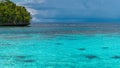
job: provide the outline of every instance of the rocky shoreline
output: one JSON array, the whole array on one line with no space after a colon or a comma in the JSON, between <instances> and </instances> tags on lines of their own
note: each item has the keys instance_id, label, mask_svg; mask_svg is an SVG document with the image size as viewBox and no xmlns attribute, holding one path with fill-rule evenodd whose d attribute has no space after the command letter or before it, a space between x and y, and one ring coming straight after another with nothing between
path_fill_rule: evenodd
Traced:
<instances>
[{"instance_id":1,"label":"rocky shoreline","mask_svg":"<svg viewBox=\"0 0 120 68\"><path fill-rule=\"evenodd\" d=\"M29 26L31 24L29 23L15 23L17 24L10 23L6 23L4 24L0 24L0 26Z\"/></svg>"}]
</instances>

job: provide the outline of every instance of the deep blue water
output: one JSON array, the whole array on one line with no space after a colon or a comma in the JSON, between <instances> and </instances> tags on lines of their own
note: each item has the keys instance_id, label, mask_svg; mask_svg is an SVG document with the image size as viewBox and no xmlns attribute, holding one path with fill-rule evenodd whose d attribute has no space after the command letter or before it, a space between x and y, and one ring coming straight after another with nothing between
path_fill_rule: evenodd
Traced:
<instances>
[{"instance_id":1,"label":"deep blue water","mask_svg":"<svg viewBox=\"0 0 120 68\"><path fill-rule=\"evenodd\" d=\"M0 68L119 68L120 66L120 24L118 23L114 24L116 23L91 23L71 24L61 24L53 23L49 24L45 23L47 24L33 24L29 27L0 27Z\"/></svg>"}]
</instances>

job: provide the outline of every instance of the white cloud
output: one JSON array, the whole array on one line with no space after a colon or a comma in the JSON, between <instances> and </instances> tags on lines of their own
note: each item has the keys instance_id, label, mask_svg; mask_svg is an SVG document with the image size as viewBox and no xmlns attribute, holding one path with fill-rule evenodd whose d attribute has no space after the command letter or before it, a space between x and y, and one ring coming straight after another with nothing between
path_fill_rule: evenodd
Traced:
<instances>
[{"instance_id":1,"label":"white cloud","mask_svg":"<svg viewBox=\"0 0 120 68\"><path fill-rule=\"evenodd\" d=\"M38 11L32 8L27 7L27 10L33 15L39 14Z\"/></svg>"},{"instance_id":2,"label":"white cloud","mask_svg":"<svg viewBox=\"0 0 120 68\"><path fill-rule=\"evenodd\" d=\"M40 4L45 2L45 0L25 0L17 2L18 5L23 5L28 6L24 4Z\"/></svg>"},{"instance_id":3,"label":"white cloud","mask_svg":"<svg viewBox=\"0 0 120 68\"><path fill-rule=\"evenodd\" d=\"M37 22L41 21L40 20L39 18L34 17L33 16L32 21Z\"/></svg>"},{"instance_id":4,"label":"white cloud","mask_svg":"<svg viewBox=\"0 0 120 68\"><path fill-rule=\"evenodd\" d=\"M44 0L25 0L25 2L30 3L42 3L46 1Z\"/></svg>"},{"instance_id":5,"label":"white cloud","mask_svg":"<svg viewBox=\"0 0 120 68\"><path fill-rule=\"evenodd\" d=\"M41 20L34 16L40 13L40 11L30 7L31 6L25 5L28 4L35 4L33 3L38 4L40 4L45 2L45 0L26 0L18 2L17 1L17 5L21 5L26 7L27 9L31 14L33 16L32 21L39 21ZM42 13L45 14L47 13Z\"/></svg>"}]
</instances>

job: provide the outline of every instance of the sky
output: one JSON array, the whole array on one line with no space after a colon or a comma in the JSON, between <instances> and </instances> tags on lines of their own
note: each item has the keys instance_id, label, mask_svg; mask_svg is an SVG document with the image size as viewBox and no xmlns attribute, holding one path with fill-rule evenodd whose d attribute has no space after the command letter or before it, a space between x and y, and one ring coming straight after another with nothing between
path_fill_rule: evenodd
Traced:
<instances>
[{"instance_id":1,"label":"sky","mask_svg":"<svg viewBox=\"0 0 120 68\"><path fill-rule=\"evenodd\" d=\"M32 22L120 22L120 0L11 0L14 2L18 4L18 5L22 5L26 7L28 11L32 14L33 17Z\"/></svg>"}]
</instances>

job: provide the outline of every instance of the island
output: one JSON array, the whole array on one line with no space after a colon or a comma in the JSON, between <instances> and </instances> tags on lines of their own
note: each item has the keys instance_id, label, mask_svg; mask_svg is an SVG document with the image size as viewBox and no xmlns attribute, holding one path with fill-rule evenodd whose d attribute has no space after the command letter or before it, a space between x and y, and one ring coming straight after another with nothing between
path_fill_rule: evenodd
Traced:
<instances>
[{"instance_id":1,"label":"island","mask_svg":"<svg viewBox=\"0 0 120 68\"><path fill-rule=\"evenodd\" d=\"M4 26L25 26L29 25L32 18L30 12L28 11L27 10L24 6L19 6L17 5L13 2L9 0L0 0L0 27L1 25Z\"/></svg>"}]
</instances>

